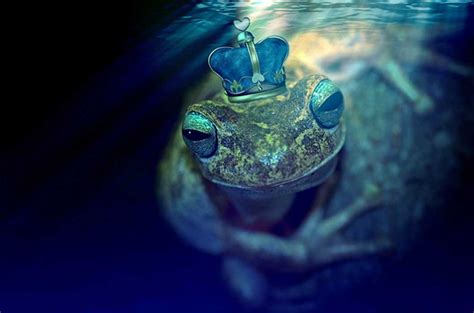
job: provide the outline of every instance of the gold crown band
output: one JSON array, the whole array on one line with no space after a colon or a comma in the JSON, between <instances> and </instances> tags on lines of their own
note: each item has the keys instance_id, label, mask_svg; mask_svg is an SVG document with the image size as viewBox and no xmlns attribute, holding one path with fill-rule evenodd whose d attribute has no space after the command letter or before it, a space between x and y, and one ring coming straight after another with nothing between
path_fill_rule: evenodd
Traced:
<instances>
[{"instance_id":1,"label":"gold crown band","mask_svg":"<svg viewBox=\"0 0 474 313\"><path fill-rule=\"evenodd\" d=\"M240 95L234 96L228 95L228 98L230 102L234 102L235 103L252 101L257 100L264 98L276 96L284 93L287 92L286 86L284 85L279 87L275 88L269 90L256 93Z\"/></svg>"}]
</instances>

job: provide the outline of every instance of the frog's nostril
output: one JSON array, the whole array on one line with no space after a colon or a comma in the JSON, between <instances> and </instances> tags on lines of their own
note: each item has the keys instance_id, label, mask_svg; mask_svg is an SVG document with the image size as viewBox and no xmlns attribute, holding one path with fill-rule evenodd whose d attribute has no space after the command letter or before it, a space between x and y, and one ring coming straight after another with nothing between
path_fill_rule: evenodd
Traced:
<instances>
[{"instance_id":1,"label":"frog's nostril","mask_svg":"<svg viewBox=\"0 0 474 313\"><path fill-rule=\"evenodd\" d=\"M338 124L344 109L343 95L335 85L330 80L323 80L314 88L310 101L310 108L319 126L323 128L333 128Z\"/></svg>"}]
</instances>

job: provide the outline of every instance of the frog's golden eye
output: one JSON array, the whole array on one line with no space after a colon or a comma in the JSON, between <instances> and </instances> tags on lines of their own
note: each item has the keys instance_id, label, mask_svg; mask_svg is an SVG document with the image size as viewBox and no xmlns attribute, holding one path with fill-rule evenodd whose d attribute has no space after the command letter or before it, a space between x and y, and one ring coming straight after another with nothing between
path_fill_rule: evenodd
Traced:
<instances>
[{"instance_id":1,"label":"frog's golden eye","mask_svg":"<svg viewBox=\"0 0 474 313\"><path fill-rule=\"evenodd\" d=\"M185 117L182 128L182 133L184 141L191 151L192 151L200 157L209 157L213 155L217 146L217 138L216 129L212 122L202 114L195 112L188 112Z\"/></svg>"},{"instance_id":2,"label":"frog's golden eye","mask_svg":"<svg viewBox=\"0 0 474 313\"><path fill-rule=\"evenodd\" d=\"M313 90L310 101L310 109L319 126L327 129L335 127L339 122L344 109L344 105L343 96L339 89L329 80L325 79L318 83L318 85Z\"/></svg>"}]
</instances>

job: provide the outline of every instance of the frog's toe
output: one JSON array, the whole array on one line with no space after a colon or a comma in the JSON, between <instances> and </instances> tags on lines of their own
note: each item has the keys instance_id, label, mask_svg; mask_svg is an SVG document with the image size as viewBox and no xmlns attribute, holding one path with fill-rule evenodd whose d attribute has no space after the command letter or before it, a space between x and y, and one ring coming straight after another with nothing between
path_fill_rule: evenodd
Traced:
<instances>
[{"instance_id":1,"label":"frog's toe","mask_svg":"<svg viewBox=\"0 0 474 313\"><path fill-rule=\"evenodd\" d=\"M362 197L353 202L350 206L331 216L322 221L319 226L318 232L328 238L339 234L342 230L346 228L356 221L360 216L373 210L377 208L381 205L381 198L377 195L372 196L374 197L366 198Z\"/></svg>"},{"instance_id":2,"label":"frog's toe","mask_svg":"<svg viewBox=\"0 0 474 313\"><path fill-rule=\"evenodd\" d=\"M344 243L338 244L328 248L327 255L327 261L332 262L343 261L343 260L359 258L372 255L381 255L388 253L394 249L394 245L392 241L387 238L382 238L380 239L373 240L351 243Z\"/></svg>"},{"instance_id":3,"label":"frog's toe","mask_svg":"<svg viewBox=\"0 0 474 313\"><path fill-rule=\"evenodd\" d=\"M415 101L414 106L415 111L420 114L426 114L432 111L435 107L435 105L433 101L430 97L426 95L422 95Z\"/></svg>"}]
</instances>

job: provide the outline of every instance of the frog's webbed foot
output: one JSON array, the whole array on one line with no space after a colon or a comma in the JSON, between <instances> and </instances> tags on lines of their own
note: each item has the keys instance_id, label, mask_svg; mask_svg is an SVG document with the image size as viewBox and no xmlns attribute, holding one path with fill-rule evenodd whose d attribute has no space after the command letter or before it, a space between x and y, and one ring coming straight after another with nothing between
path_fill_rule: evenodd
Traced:
<instances>
[{"instance_id":1,"label":"frog's webbed foot","mask_svg":"<svg viewBox=\"0 0 474 313\"><path fill-rule=\"evenodd\" d=\"M380 206L381 202L380 194L376 188L372 186L367 190L363 196L341 211L329 217L324 217L321 209L315 210L294 236L303 240L308 248L309 257L313 266L321 266L340 261L381 253L391 249L392 245L388 239L382 238L358 242L353 242L342 239L341 233L361 216L366 213Z\"/></svg>"}]
</instances>

